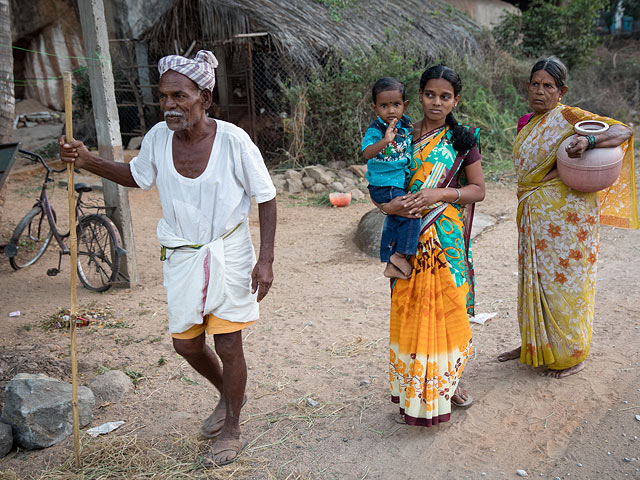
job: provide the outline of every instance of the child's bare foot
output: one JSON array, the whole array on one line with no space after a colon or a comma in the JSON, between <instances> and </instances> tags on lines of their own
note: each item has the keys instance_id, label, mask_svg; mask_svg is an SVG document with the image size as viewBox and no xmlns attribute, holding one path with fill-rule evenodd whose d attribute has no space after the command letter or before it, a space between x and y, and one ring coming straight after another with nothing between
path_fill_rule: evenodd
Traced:
<instances>
[{"instance_id":1,"label":"child's bare foot","mask_svg":"<svg viewBox=\"0 0 640 480\"><path fill-rule=\"evenodd\" d=\"M405 277L410 277L412 272L412 267L406 258L406 256L402 254L396 252L391 255L390 259L390 263L394 265L398 270L400 270Z\"/></svg>"},{"instance_id":2,"label":"child's bare foot","mask_svg":"<svg viewBox=\"0 0 640 480\"><path fill-rule=\"evenodd\" d=\"M410 278L410 276L407 276L402 273L396 266L391 263L387 263L387 265L384 272L384 276L388 278L397 278L406 280Z\"/></svg>"}]
</instances>

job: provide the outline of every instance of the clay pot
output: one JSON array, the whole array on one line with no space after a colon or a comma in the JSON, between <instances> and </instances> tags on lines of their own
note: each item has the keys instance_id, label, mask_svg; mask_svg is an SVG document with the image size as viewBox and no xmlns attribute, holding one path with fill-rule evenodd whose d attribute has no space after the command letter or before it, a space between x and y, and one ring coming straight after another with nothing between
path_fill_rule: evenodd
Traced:
<instances>
[{"instance_id":1,"label":"clay pot","mask_svg":"<svg viewBox=\"0 0 640 480\"><path fill-rule=\"evenodd\" d=\"M566 151L566 147L577 136L573 135L562 142L557 150L557 166L560 179L568 186L578 191L588 193L600 191L612 185L617 179L620 173L624 154L621 147L607 148L597 148L583 152L582 157L570 158Z\"/></svg>"},{"instance_id":2,"label":"clay pot","mask_svg":"<svg viewBox=\"0 0 640 480\"><path fill-rule=\"evenodd\" d=\"M342 193L334 192L329 194L329 199L331 204L336 207L345 207L349 205L352 197L352 193Z\"/></svg>"}]
</instances>

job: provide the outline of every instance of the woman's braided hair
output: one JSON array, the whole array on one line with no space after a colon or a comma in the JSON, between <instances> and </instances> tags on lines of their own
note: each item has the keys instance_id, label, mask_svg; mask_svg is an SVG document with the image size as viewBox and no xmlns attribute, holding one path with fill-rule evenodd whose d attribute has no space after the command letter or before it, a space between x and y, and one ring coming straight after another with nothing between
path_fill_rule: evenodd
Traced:
<instances>
[{"instance_id":1,"label":"woman's braided hair","mask_svg":"<svg viewBox=\"0 0 640 480\"><path fill-rule=\"evenodd\" d=\"M456 120L452 112L447 115L445 121L451 131L452 144L454 149L459 152L464 152L470 150L476 143L476 136ZM420 92L422 92L429 80L442 78L448 81L452 85L454 92L454 96L458 96L462 88L462 83L460 78L456 71L444 65L440 64L429 68L422 74L420 81Z\"/></svg>"}]
</instances>

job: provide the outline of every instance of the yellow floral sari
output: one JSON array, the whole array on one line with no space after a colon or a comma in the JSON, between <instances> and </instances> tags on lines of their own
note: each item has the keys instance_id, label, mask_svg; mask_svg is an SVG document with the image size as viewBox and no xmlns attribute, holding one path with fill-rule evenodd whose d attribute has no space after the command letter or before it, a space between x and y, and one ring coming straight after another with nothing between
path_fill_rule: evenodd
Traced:
<instances>
[{"instance_id":1,"label":"yellow floral sari","mask_svg":"<svg viewBox=\"0 0 640 480\"><path fill-rule=\"evenodd\" d=\"M519 233L518 253L519 257L518 318L522 342L520 361L534 367L545 365L550 369L561 370L577 365L588 357L592 331L600 223L625 228L638 228L638 223L633 158L633 138L621 145L625 153L621 175L616 183L604 191L593 193L582 193L569 188L558 177L542 183L545 175L555 167L557 150L561 142L574 133L573 127L579 120L596 119L611 125L619 122L575 108L559 104L550 111L533 117L518 134L514 143L513 151L518 183L518 199L517 222Z\"/></svg>"},{"instance_id":2,"label":"yellow floral sari","mask_svg":"<svg viewBox=\"0 0 640 480\"><path fill-rule=\"evenodd\" d=\"M408 425L430 426L450 420L451 399L472 349L471 331L467 313L473 311L473 275L466 234L470 226L465 220L465 207L457 204L440 203L432 206L424 215L417 253L410 260L414 270L409 280L396 280L392 285L390 320L390 361L389 370L392 401L400 405L400 412ZM456 153L451 144L450 130L442 129L430 133L414 142L414 155L410 168L411 178L408 191L414 192L421 188L441 187L452 169L461 168Z\"/></svg>"}]
</instances>

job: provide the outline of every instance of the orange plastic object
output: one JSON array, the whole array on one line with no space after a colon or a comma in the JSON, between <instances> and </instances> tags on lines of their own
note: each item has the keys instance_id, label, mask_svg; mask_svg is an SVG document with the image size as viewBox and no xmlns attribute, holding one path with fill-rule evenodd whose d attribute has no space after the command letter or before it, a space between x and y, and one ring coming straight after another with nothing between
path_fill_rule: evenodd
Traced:
<instances>
[{"instance_id":1,"label":"orange plastic object","mask_svg":"<svg viewBox=\"0 0 640 480\"><path fill-rule=\"evenodd\" d=\"M329 199L331 204L335 207L345 207L349 205L351 201L352 195L351 193L342 193L334 192L329 194Z\"/></svg>"}]
</instances>

